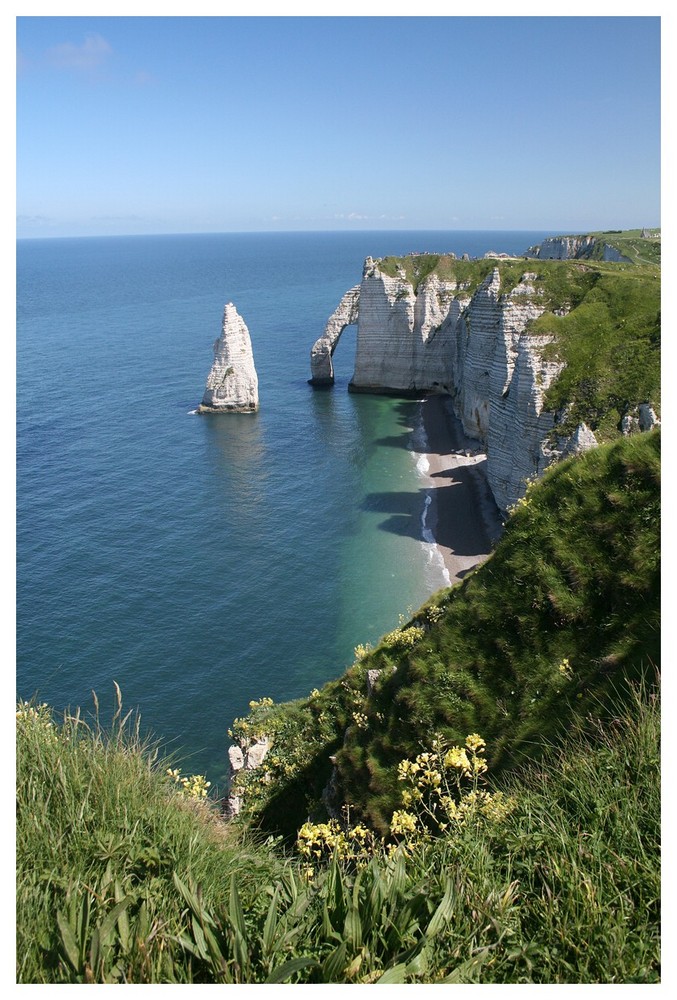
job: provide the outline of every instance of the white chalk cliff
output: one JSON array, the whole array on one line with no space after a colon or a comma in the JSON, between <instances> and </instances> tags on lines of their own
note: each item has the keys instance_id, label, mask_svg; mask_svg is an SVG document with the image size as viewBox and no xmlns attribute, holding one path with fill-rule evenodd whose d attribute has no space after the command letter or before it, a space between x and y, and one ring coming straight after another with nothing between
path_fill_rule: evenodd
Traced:
<instances>
[{"instance_id":1,"label":"white chalk cliff","mask_svg":"<svg viewBox=\"0 0 677 1000\"><path fill-rule=\"evenodd\" d=\"M221 336L214 343L214 361L208 376L202 401L198 409L199 413L233 412L254 412L259 407L258 382L248 328L232 303L227 303L224 308Z\"/></svg>"},{"instance_id":2,"label":"white chalk cliff","mask_svg":"<svg viewBox=\"0 0 677 1000\"><path fill-rule=\"evenodd\" d=\"M573 236L549 237L543 240L541 244L531 247L525 252L525 256L541 259L585 259L593 256L598 241L596 237L589 235L584 236ZM604 242L602 248L601 259L605 261L626 262L631 262L629 258L621 254L616 247Z\"/></svg>"},{"instance_id":3,"label":"white chalk cliff","mask_svg":"<svg viewBox=\"0 0 677 1000\"><path fill-rule=\"evenodd\" d=\"M529 334L528 323L546 312L532 274L526 272L517 286L502 293L499 268L495 268L472 294L461 283L441 280L433 272L420 283L416 291L401 270L396 278L381 272L378 261L367 257L359 290L351 289L329 321L326 333L316 342L311 353L312 382L326 373L326 351L336 346L338 325L358 321L355 369L350 388L354 391L405 394L440 392L449 394L466 433L487 447L487 479L498 507L504 512L524 494L528 479L539 475L554 460L596 445L592 432L581 424L570 437L558 438L554 431L556 415L544 409L544 394L563 368L562 362L545 359L543 349L554 338L546 333Z\"/></svg>"}]
</instances>

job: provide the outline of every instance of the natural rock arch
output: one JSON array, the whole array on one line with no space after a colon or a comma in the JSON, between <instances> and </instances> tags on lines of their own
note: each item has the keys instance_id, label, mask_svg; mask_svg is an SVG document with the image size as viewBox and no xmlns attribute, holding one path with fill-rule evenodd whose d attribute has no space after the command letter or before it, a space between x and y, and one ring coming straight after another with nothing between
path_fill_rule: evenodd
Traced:
<instances>
[{"instance_id":1,"label":"natural rock arch","mask_svg":"<svg viewBox=\"0 0 677 1000\"><path fill-rule=\"evenodd\" d=\"M347 326L357 324L359 313L359 306L360 284L352 288L344 294L337 308L328 320L323 334L315 343L311 350L311 375L310 384L316 386L329 386L334 384L334 377L332 357L342 333Z\"/></svg>"}]
</instances>

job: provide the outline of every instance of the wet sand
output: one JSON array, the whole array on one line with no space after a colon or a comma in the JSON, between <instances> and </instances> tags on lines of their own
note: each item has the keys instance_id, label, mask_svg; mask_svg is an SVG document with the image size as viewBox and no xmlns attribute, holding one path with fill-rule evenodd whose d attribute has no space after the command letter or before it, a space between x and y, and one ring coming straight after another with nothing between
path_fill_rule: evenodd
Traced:
<instances>
[{"instance_id":1,"label":"wet sand","mask_svg":"<svg viewBox=\"0 0 677 1000\"><path fill-rule=\"evenodd\" d=\"M447 396L433 395L422 402L423 425L427 441L426 454L428 468L424 473L424 483L432 498L428 519L428 527L444 563L449 579L448 586L457 583L474 567L486 559L502 531L502 519L486 481L486 454L479 442L466 436Z\"/></svg>"}]
</instances>

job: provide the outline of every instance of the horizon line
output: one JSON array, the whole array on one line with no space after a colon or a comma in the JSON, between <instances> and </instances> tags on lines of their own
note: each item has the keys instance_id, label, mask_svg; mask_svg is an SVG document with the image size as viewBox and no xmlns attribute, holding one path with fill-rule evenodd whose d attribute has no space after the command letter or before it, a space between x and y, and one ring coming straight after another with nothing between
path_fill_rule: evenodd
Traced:
<instances>
[{"instance_id":1,"label":"horizon line","mask_svg":"<svg viewBox=\"0 0 677 1000\"><path fill-rule=\"evenodd\" d=\"M649 226L643 225L617 230L598 228L560 229L553 227L503 228L476 227L472 228L429 228L425 227L382 229L303 229L281 230L257 230L188 231L170 232L127 233L63 235L51 234L15 236L15 241L28 240L93 239L125 239L157 237L206 236L253 235L294 235L349 234L353 235L375 233L406 233L411 232L442 233L493 232L497 233L512 232L534 232L539 231L548 232L555 236L563 236L602 233L624 232L634 229L646 229L660 231L661 226Z\"/></svg>"}]
</instances>

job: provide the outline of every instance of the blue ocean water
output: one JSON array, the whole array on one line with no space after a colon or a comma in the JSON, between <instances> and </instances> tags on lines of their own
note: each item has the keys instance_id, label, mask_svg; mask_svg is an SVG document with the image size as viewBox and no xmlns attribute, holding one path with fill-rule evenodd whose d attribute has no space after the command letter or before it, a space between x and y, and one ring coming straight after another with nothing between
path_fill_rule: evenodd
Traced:
<instances>
[{"instance_id":1,"label":"blue ocean water","mask_svg":"<svg viewBox=\"0 0 677 1000\"><path fill-rule=\"evenodd\" d=\"M358 643L374 642L441 585L423 552L421 522L425 502L411 449L420 410L417 402L349 394L356 332L347 329L335 354L336 387L321 392L308 386L310 348L345 290L360 281L363 258L418 250L481 254L490 249L518 253L547 234L538 232L405 232L242 234L23 240L17 243L17 693L63 708L90 707L95 690L104 722L111 717L115 680L128 708L139 708L144 726L181 758L185 770L205 772L216 785L226 776L227 728L254 698L292 699L342 673ZM226 301L233 301L249 327L259 379L260 411L255 415L196 416Z\"/></svg>"}]
</instances>

